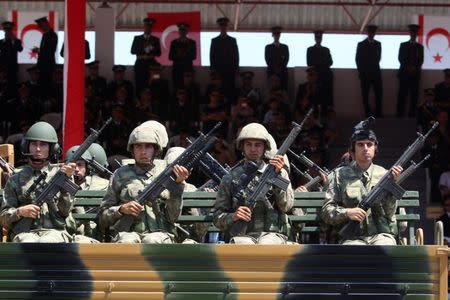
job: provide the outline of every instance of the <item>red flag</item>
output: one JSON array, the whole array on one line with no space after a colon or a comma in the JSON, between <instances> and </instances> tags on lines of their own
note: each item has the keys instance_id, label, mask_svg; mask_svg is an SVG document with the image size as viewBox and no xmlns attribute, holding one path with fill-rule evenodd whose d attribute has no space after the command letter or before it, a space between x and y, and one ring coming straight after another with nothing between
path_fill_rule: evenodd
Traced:
<instances>
[{"instance_id":1,"label":"red flag","mask_svg":"<svg viewBox=\"0 0 450 300\"><path fill-rule=\"evenodd\" d=\"M84 70L85 44L84 40L85 28L85 0L66 0L65 5L65 27L64 56L65 60L64 67L64 102L63 125L63 144L64 154L71 146L82 143L84 137L84 93L85 89L84 82Z\"/></svg>"},{"instance_id":2,"label":"red flag","mask_svg":"<svg viewBox=\"0 0 450 300\"><path fill-rule=\"evenodd\" d=\"M450 67L450 18L446 16L419 15L418 19L420 27L419 37L419 41L424 47L424 60L423 69L435 69L442 70Z\"/></svg>"},{"instance_id":3,"label":"red flag","mask_svg":"<svg viewBox=\"0 0 450 300\"><path fill-rule=\"evenodd\" d=\"M157 58L157 61L163 65L171 65L172 63L168 58L170 48L170 44L172 40L179 37L176 24L180 22L185 22L190 25L188 37L196 41L197 57L192 64L197 65L201 65L200 48L200 11L194 11L192 12L160 13L148 13L148 16L155 19L157 21L154 25L152 34L160 39L161 47L161 56Z\"/></svg>"}]
</instances>

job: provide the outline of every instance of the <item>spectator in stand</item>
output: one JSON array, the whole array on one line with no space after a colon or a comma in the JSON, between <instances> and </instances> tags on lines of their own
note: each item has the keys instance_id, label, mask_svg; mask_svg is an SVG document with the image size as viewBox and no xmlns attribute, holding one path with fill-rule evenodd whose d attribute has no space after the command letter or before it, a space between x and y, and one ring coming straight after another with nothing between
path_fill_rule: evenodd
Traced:
<instances>
[{"instance_id":1,"label":"spectator in stand","mask_svg":"<svg viewBox=\"0 0 450 300\"><path fill-rule=\"evenodd\" d=\"M263 125L267 128L269 128L269 132L271 131L270 128L274 127L275 125L275 120L278 115L281 114L280 106L280 102L278 98L274 97L270 99L269 104L269 109L264 115L263 121Z\"/></svg>"},{"instance_id":2,"label":"spectator in stand","mask_svg":"<svg viewBox=\"0 0 450 300\"><path fill-rule=\"evenodd\" d=\"M443 198L444 214L439 217L436 221L442 221L444 229L444 240L445 238L447 244L450 244L450 194L448 194Z\"/></svg>"},{"instance_id":3,"label":"spectator in stand","mask_svg":"<svg viewBox=\"0 0 450 300\"><path fill-rule=\"evenodd\" d=\"M236 74L239 70L239 53L237 43L235 38L231 37L227 34L227 28L229 23L229 19L225 17L217 19L217 23L220 27L220 35L212 39L210 50L210 60L211 70L219 73L223 80L224 90L224 94L227 98L232 99L234 98L235 86L235 78Z\"/></svg>"},{"instance_id":4,"label":"spectator in stand","mask_svg":"<svg viewBox=\"0 0 450 300\"><path fill-rule=\"evenodd\" d=\"M99 97L103 99L106 95L107 84L105 78L99 75L99 62L100 61L96 60L92 62L91 62L85 65L88 67L88 75L85 79L85 83L86 85L90 85L92 88L92 96L95 97Z\"/></svg>"},{"instance_id":5,"label":"spectator in stand","mask_svg":"<svg viewBox=\"0 0 450 300\"><path fill-rule=\"evenodd\" d=\"M369 97L370 87L372 86L375 96L375 115L377 118L382 117L382 96L383 90L381 74L379 63L381 59L381 43L374 39L378 27L375 25L369 25L366 27L367 37L364 41L358 43L356 54L356 61L360 82L364 108L366 117L372 116L372 111L369 102Z\"/></svg>"},{"instance_id":6,"label":"spectator in stand","mask_svg":"<svg viewBox=\"0 0 450 300\"><path fill-rule=\"evenodd\" d=\"M31 96L37 98L37 99L44 98L45 96L45 88L41 83L41 73L40 69L36 66L33 66L27 69L27 70L29 77L29 81L27 81L27 83L30 89Z\"/></svg>"},{"instance_id":7,"label":"spectator in stand","mask_svg":"<svg viewBox=\"0 0 450 300\"><path fill-rule=\"evenodd\" d=\"M53 78L54 78L52 86L51 96L50 94L52 104L53 102L51 111L54 112L62 112L63 108L64 84L64 80L63 65L59 64L57 64L55 68L54 74Z\"/></svg>"},{"instance_id":8,"label":"spectator in stand","mask_svg":"<svg viewBox=\"0 0 450 300\"><path fill-rule=\"evenodd\" d=\"M448 112L444 110L440 110L436 115L436 121L440 123L439 124L438 131L441 137L443 143L448 147L450 144L450 130Z\"/></svg>"},{"instance_id":9,"label":"spectator in stand","mask_svg":"<svg viewBox=\"0 0 450 300\"><path fill-rule=\"evenodd\" d=\"M444 77L444 81L441 82L435 85L436 104L443 109L447 110L449 113L450 107L450 69L446 69L444 70L443 71L445 76Z\"/></svg>"},{"instance_id":10,"label":"spectator in stand","mask_svg":"<svg viewBox=\"0 0 450 300\"><path fill-rule=\"evenodd\" d=\"M113 80L108 83L107 87L107 91L106 95L109 99L113 97L118 89L123 88L125 88L127 95L126 103L130 104L133 102L134 94L133 83L132 85L131 81L125 79L125 76L126 66L120 65L115 65L112 67L113 75Z\"/></svg>"},{"instance_id":11,"label":"spectator in stand","mask_svg":"<svg viewBox=\"0 0 450 300\"><path fill-rule=\"evenodd\" d=\"M187 148L189 145L188 139L192 141L196 139L192 135L191 129L186 127L181 127L179 132L172 136L169 140L168 144L168 148L175 147L180 147Z\"/></svg>"},{"instance_id":12,"label":"spectator in stand","mask_svg":"<svg viewBox=\"0 0 450 300\"><path fill-rule=\"evenodd\" d=\"M439 182L439 189L443 200L448 196L450 195L450 162L447 167L447 170L440 175Z\"/></svg>"},{"instance_id":13,"label":"spectator in stand","mask_svg":"<svg viewBox=\"0 0 450 300\"><path fill-rule=\"evenodd\" d=\"M179 33L179 38L173 40L170 45L169 60L173 61L172 72L172 82L175 88L183 85L183 76L185 71L193 71L193 62L197 56L197 48L195 40L191 39L187 37L189 27L190 27L188 23L182 22L177 24L178 29Z\"/></svg>"},{"instance_id":14,"label":"spectator in stand","mask_svg":"<svg viewBox=\"0 0 450 300\"><path fill-rule=\"evenodd\" d=\"M326 95L325 93L323 84L319 80L319 73L315 67L311 67L306 69L307 77L306 76L307 82L299 84L296 99L297 106L303 107L309 109L310 106L305 106L305 104L302 105L301 102L306 101L314 107L314 111L316 116L321 115L325 115L326 111L327 103Z\"/></svg>"},{"instance_id":15,"label":"spectator in stand","mask_svg":"<svg viewBox=\"0 0 450 300\"><path fill-rule=\"evenodd\" d=\"M418 102L417 109L417 121L420 131L423 132L427 131L430 127L431 121L434 120L436 115L437 115L438 109L435 99L435 90L431 88L424 89L424 95L422 99Z\"/></svg>"},{"instance_id":16,"label":"spectator in stand","mask_svg":"<svg viewBox=\"0 0 450 300\"><path fill-rule=\"evenodd\" d=\"M289 49L287 45L281 44L279 40L280 38L282 27L278 26L271 27L271 29L274 42L265 46L265 60L268 67L267 70L267 78L269 78L273 75L277 75L280 79L281 86L285 90L287 90L288 76L288 72L287 65L289 61Z\"/></svg>"},{"instance_id":17,"label":"spectator in stand","mask_svg":"<svg viewBox=\"0 0 450 300\"><path fill-rule=\"evenodd\" d=\"M253 83L254 73L250 71L244 71L246 72L241 72L240 76L242 81L241 87L237 89L237 93L236 94L239 98L242 94L243 95L247 98L248 102L248 103L254 111L258 111L260 107L262 100L261 96L260 89L253 86Z\"/></svg>"},{"instance_id":18,"label":"spectator in stand","mask_svg":"<svg viewBox=\"0 0 450 300\"><path fill-rule=\"evenodd\" d=\"M201 94L200 86L199 85L195 80L195 75L194 71L185 71L183 75L183 87L186 89L190 103L194 106L198 114L199 110L199 104L204 103Z\"/></svg>"},{"instance_id":19,"label":"spectator in stand","mask_svg":"<svg viewBox=\"0 0 450 300\"><path fill-rule=\"evenodd\" d=\"M270 77L269 82L269 90L267 95L265 98L265 103L263 103L263 108L262 113L265 113L267 111L270 99L275 97L276 98L280 100L280 107L284 110L289 111L291 106L293 106L287 92L281 87L281 83L279 77L275 75L274 75Z\"/></svg>"},{"instance_id":20,"label":"spectator in stand","mask_svg":"<svg viewBox=\"0 0 450 300\"><path fill-rule=\"evenodd\" d=\"M190 102L186 89L182 87L178 87L176 91L174 103L170 106L169 111L169 128L171 132L179 132L181 128L198 128L198 124L199 118L198 112L195 108Z\"/></svg>"},{"instance_id":21,"label":"spectator in stand","mask_svg":"<svg viewBox=\"0 0 450 300\"><path fill-rule=\"evenodd\" d=\"M207 85L204 99L203 104L207 104L209 101L212 92L215 91L219 91L222 95L224 104L228 105L231 101L230 99L226 97L224 85L222 76L217 72L213 71L210 74L210 83Z\"/></svg>"},{"instance_id":22,"label":"spectator in stand","mask_svg":"<svg viewBox=\"0 0 450 300\"><path fill-rule=\"evenodd\" d=\"M140 96L132 114L132 118L135 123L131 127L137 126L149 120L153 120L160 121L160 117L153 104L152 91L148 88L146 88L141 90Z\"/></svg>"},{"instance_id":23,"label":"spectator in stand","mask_svg":"<svg viewBox=\"0 0 450 300\"><path fill-rule=\"evenodd\" d=\"M30 123L33 123L39 119L41 115L40 112L39 102L37 98L33 97L30 92L30 86L26 83L22 83L18 89L18 96L9 100L6 104L5 108L8 113L5 117L11 124L11 128L12 132L19 132L19 125L21 121L26 120Z\"/></svg>"},{"instance_id":24,"label":"spectator in stand","mask_svg":"<svg viewBox=\"0 0 450 300\"><path fill-rule=\"evenodd\" d=\"M277 145L281 145L290 132L290 128L287 121L287 117L286 114L280 113L275 116L275 119L273 125L270 129L269 132L271 133L277 144Z\"/></svg>"},{"instance_id":25,"label":"spectator in stand","mask_svg":"<svg viewBox=\"0 0 450 300\"><path fill-rule=\"evenodd\" d=\"M409 93L410 99L409 110L408 117L414 117L416 112L416 107L419 94L419 89L421 73L421 69L424 58L424 49L422 45L416 42L417 36L418 36L419 26L415 24L408 25L410 37L409 41L401 43L398 56L400 64L400 68L398 72L399 84L399 88L397 104L397 117L401 117L404 116L404 108L406 99Z\"/></svg>"},{"instance_id":26,"label":"spectator in stand","mask_svg":"<svg viewBox=\"0 0 450 300\"><path fill-rule=\"evenodd\" d=\"M167 120L168 114L168 108L170 96L169 83L168 79L162 78L162 69L161 65L150 65L148 72L148 83L146 87L150 89L152 93L152 100L155 112L158 112L161 121Z\"/></svg>"},{"instance_id":27,"label":"spectator in stand","mask_svg":"<svg viewBox=\"0 0 450 300\"><path fill-rule=\"evenodd\" d=\"M228 166L232 166L236 163L236 159L230 146L221 136L218 136L218 138L214 146L210 151L212 156L223 166L228 165Z\"/></svg>"},{"instance_id":28,"label":"spectator in stand","mask_svg":"<svg viewBox=\"0 0 450 300\"><path fill-rule=\"evenodd\" d=\"M223 104L223 94L219 91L213 91L210 96L209 102L203 109L201 116L201 120L203 123L203 132L209 132L218 122L222 122L221 126L214 132L226 138L228 129L228 114L227 110Z\"/></svg>"},{"instance_id":29,"label":"spectator in stand","mask_svg":"<svg viewBox=\"0 0 450 300\"><path fill-rule=\"evenodd\" d=\"M57 46L58 40L58 36L51 27L46 16L35 20L39 28L43 33L39 48L34 48L32 52L38 53L37 66L41 73L41 80L42 84L45 88L45 92L50 92L50 88L51 86L54 69L56 65L55 54Z\"/></svg>"},{"instance_id":30,"label":"spectator in stand","mask_svg":"<svg viewBox=\"0 0 450 300\"><path fill-rule=\"evenodd\" d=\"M236 105L232 106L231 111L231 124L233 125L232 134L233 138L239 130L244 126L248 124L256 121L255 117L255 113L254 109L250 106L248 98L245 95L241 94L238 98Z\"/></svg>"},{"instance_id":31,"label":"spectator in stand","mask_svg":"<svg viewBox=\"0 0 450 300\"><path fill-rule=\"evenodd\" d=\"M316 69L318 73L319 79L323 87L324 98L326 107L321 108L326 110L328 107L332 107L334 102L333 99L333 73L331 69L333 62L330 52L328 48L321 45L322 44L323 30L315 30L314 33L315 41L315 45L308 48L307 51L307 65Z\"/></svg>"},{"instance_id":32,"label":"spectator in stand","mask_svg":"<svg viewBox=\"0 0 450 300\"><path fill-rule=\"evenodd\" d=\"M161 54L160 39L152 35L151 35L153 26L156 20L152 18L143 19L144 28L144 32L142 35L136 36L134 38L131 49L131 54L136 55L136 59L134 67L135 80L136 90L136 94L139 95L142 88L144 88L148 84L149 80L149 75L148 70L150 65L161 65L156 61L155 57L159 57Z\"/></svg>"},{"instance_id":33,"label":"spectator in stand","mask_svg":"<svg viewBox=\"0 0 450 300\"><path fill-rule=\"evenodd\" d=\"M8 91L9 93L8 98L16 95L17 78L18 68L18 52L21 52L23 49L21 40L16 37L13 30L15 23L8 21L2 22L2 28L4 31L4 38L0 40L0 64L7 72Z\"/></svg>"},{"instance_id":34,"label":"spectator in stand","mask_svg":"<svg viewBox=\"0 0 450 300\"><path fill-rule=\"evenodd\" d=\"M111 112L111 116L113 120L111 124L105 128L104 132L99 138L104 142L106 150L109 156L116 155L122 155L127 156L127 146L128 136L131 131L132 127L129 123L127 118L125 114L124 108L120 105L114 105Z\"/></svg>"},{"instance_id":35,"label":"spectator in stand","mask_svg":"<svg viewBox=\"0 0 450 300\"><path fill-rule=\"evenodd\" d=\"M327 118L326 118L323 130L324 140L324 148L327 149L334 144L338 135L338 131L337 120L336 112L333 110L329 110L327 113Z\"/></svg>"}]
</instances>

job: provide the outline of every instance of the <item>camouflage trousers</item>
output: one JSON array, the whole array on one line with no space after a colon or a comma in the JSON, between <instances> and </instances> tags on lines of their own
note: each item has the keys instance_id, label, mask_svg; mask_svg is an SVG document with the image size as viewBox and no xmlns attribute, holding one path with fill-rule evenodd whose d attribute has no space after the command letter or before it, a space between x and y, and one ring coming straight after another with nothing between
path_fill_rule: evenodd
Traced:
<instances>
[{"instance_id":1,"label":"camouflage trousers","mask_svg":"<svg viewBox=\"0 0 450 300\"><path fill-rule=\"evenodd\" d=\"M65 230L47 229L39 229L37 230L32 230L28 232L24 232L16 235L11 242L24 243L68 243L72 242L72 237Z\"/></svg>"},{"instance_id":2,"label":"camouflage trousers","mask_svg":"<svg viewBox=\"0 0 450 300\"><path fill-rule=\"evenodd\" d=\"M269 232L263 232L261 233L251 233L248 235L242 236L238 236L231 238L229 243L232 244L276 244L281 245L290 243L288 241L288 237L284 235L279 233Z\"/></svg>"},{"instance_id":3,"label":"camouflage trousers","mask_svg":"<svg viewBox=\"0 0 450 300\"><path fill-rule=\"evenodd\" d=\"M341 244L346 245L397 245L396 239L395 238L392 234L384 233L381 233L366 237L358 237L357 239L351 240L346 240L341 243Z\"/></svg>"},{"instance_id":4,"label":"camouflage trousers","mask_svg":"<svg viewBox=\"0 0 450 300\"><path fill-rule=\"evenodd\" d=\"M112 242L117 243L132 243L155 244L170 244L175 243L175 239L174 235L167 232L160 231L162 232L141 233L133 232L119 232L112 240Z\"/></svg>"}]
</instances>

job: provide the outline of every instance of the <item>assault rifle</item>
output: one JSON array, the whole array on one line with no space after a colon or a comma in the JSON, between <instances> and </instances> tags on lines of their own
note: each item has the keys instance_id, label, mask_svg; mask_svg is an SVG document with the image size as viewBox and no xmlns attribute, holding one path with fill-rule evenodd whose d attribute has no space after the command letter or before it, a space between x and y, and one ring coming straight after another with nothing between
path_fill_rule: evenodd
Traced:
<instances>
[{"instance_id":1,"label":"assault rifle","mask_svg":"<svg viewBox=\"0 0 450 300\"><path fill-rule=\"evenodd\" d=\"M92 159L87 160L87 164L99 175L104 178L109 179L113 174L111 171L99 163L95 160L95 157L90 158Z\"/></svg>"},{"instance_id":2,"label":"assault rifle","mask_svg":"<svg viewBox=\"0 0 450 300\"><path fill-rule=\"evenodd\" d=\"M257 185L251 192L250 196L246 199L245 204L252 211L258 200L266 199L266 195L273 186L275 186L283 190L287 189L290 182L277 173L274 166L269 164L266 168L261 176ZM301 124L299 125L293 121L293 127L275 155L285 155L287 151L303 128L305 122L313 112L313 109L310 109ZM234 222L230 230L231 236L245 235L247 230L248 222L239 219L238 221Z\"/></svg>"},{"instance_id":3,"label":"assault rifle","mask_svg":"<svg viewBox=\"0 0 450 300\"><path fill-rule=\"evenodd\" d=\"M365 211L366 211L371 207L385 198L390 194L392 194L394 198L399 199L404 195L405 191L399 184L401 182L395 182L391 171L389 170L361 201L357 206ZM426 139L430 134L434 130L438 127L438 122L435 122L430 130L424 135L419 133L417 138L405 151L401 156L392 166L404 166L423 146ZM350 220L341 228L339 234L344 240L349 238L355 236L359 228L360 223L358 221ZM407 168L408 172L402 177L398 176L402 181L413 172L416 168L411 169Z\"/></svg>"},{"instance_id":4,"label":"assault rifle","mask_svg":"<svg viewBox=\"0 0 450 300\"><path fill-rule=\"evenodd\" d=\"M183 153L170 164L149 184L142 190L134 200L141 205L145 205L148 202L154 202L165 188L172 192L177 192L181 194L183 192L180 184L176 183L176 179L173 172L173 167L176 165L182 166L189 170L207 153L207 151L213 147L217 139L211 135L220 125L222 123L218 123L210 132L205 135L201 132L199 137L186 148ZM110 228L116 233L124 231L129 231L134 221L133 215L124 215Z\"/></svg>"},{"instance_id":5,"label":"assault rifle","mask_svg":"<svg viewBox=\"0 0 450 300\"><path fill-rule=\"evenodd\" d=\"M58 210L54 201L54 197L61 189L64 190L73 196L81 188L72 181L60 169L52 177L48 183L44 184L41 193L31 203L40 207L45 203L49 206L49 210L53 210L55 213ZM109 118L99 131L91 129L91 133L73 154L65 163L73 163L80 159L83 153L90 147L93 142L95 142L104 129L112 122L112 118ZM15 235L24 232L29 231L33 221L33 218L23 218L14 225L13 231Z\"/></svg>"},{"instance_id":6,"label":"assault rifle","mask_svg":"<svg viewBox=\"0 0 450 300\"><path fill-rule=\"evenodd\" d=\"M11 167L7 161L5 161L0 155L0 169L1 167L4 171L10 173L8 174L13 175L15 174L15 170L12 166Z\"/></svg>"},{"instance_id":7,"label":"assault rifle","mask_svg":"<svg viewBox=\"0 0 450 300\"><path fill-rule=\"evenodd\" d=\"M227 164L224 168L211 154L207 153L199 160L198 164L203 173L210 179L197 190L202 190L205 188L210 188L215 189L220 183L222 178L230 172L230 168Z\"/></svg>"},{"instance_id":8,"label":"assault rifle","mask_svg":"<svg viewBox=\"0 0 450 300\"><path fill-rule=\"evenodd\" d=\"M317 176L313 178L309 173L305 172L302 171L291 162L290 166L294 171L295 172L308 180L308 182L303 186L308 190L315 185L321 182L322 180L321 176Z\"/></svg>"},{"instance_id":9,"label":"assault rifle","mask_svg":"<svg viewBox=\"0 0 450 300\"><path fill-rule=\"evenodd\" d=\"M303 154L306 152L304 151L299 155L298 155L291 150L289 149L288 151L290 155L291 155L296 159L299 161L308 168L313 170L320 174L327 176L329 172L326 168L322 168L315 163Z\"/></svg>"}]
</instances>

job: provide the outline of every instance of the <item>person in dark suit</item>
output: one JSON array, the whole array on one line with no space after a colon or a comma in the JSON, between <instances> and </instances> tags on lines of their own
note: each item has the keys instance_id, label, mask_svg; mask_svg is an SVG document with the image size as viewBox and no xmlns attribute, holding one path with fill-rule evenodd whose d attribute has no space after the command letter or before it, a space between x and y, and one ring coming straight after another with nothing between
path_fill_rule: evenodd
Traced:
<instances>
[{"instance_id":1,"label":"person in dark suit","mask_svg":"<svg viewBox=\"0 0 450 300\"><path fill-rule=\"evenodd\" d=\"M131 49L131 54L136 55L136 61L134 67L135 79L136 91L136 95L139 95L142 88L145 87L148 81L148 70L149 66L160 64L156 61L155 57L159 57L161 54L160 40L156 37L151 34L153 25L157 20L150 18L143 19L144 28L144 32L142 35L136 36L134 38Z\"/></svg>"},{"instance_id":2,"label":"person in dark suit","mask_svg":"<svg viewBox=\"0 0 450 300\"><path fill-rule=\"evenodd\" d=\"M85 60L89 60L91 57L90 49L90 45L88 41L86 39L85 41ZM63 57L64 57L64 45L65 47L64 42L60 51L60 56Z\"/></svg>"},{"instance_id":3,"label":"person in dark suit","mask_svg":"<svg viewBox=\"0 0 450 300\"><path fill-rule=\"evenodd\" d=\"M37 66L41 73L41 79L42 83L46 88L51 86L54 69L56 65L55 54L57 46L58 39L57 35L51 27L46 16L35 20L39 28L43 31L43 35L40 44L40 48L34 48L33 51L38 53Z\"/></svg>"},{"instance_id":4,"label":"person in dark suit","mask_svg":"<svg viewBox=\"0 0 450 300\"><path fill-rule=\"evenodd\" d=\"M369 25L366 27L367 33L367 37L365 40L358 43L356 54L356 63L359 75L364 108L366 117L372 116L372 110L370 109L369 98L370 87L372 87L375 95L375 117L382 117L382 81L380 67L379 63L381 59L381 54L382 50L380 42L374 39L378 27L375 25Z\"/></svg>"},{"instance_id":5,"label":"person in dark suit","mask_svg":"<svg viewBox=\"0 0 450 300\"><path fill-rule=\"evenodd\" d=\"M175 87L179 87L183 85L183 78L184 72L189 71L193 71L193 62L196 58L197 53L196 44L195 40L191 39L187 37L189 24L182 22L177 24L179 31L179 38L173 40L170 45L169 58L173 62L172 73L172 77L173 83Z\"/></svg>"},{"instance_id":6,"label":"person in dark suit","mask_svg":"<svg viewBox=\"0 0 450 300\"><path fill-rule=\"evenodd\" d=\"M436 221L442 221L444 230L444 237L449 244L450 240L450 195L447 195L443 200L443 204L445 212L444 214L439 217Z\"/></svg>"},{"instance_id":7,"label":"person in dark suit","mask_svg":"<svg viewBox=\"0 0 450 300\"><path fill-rule=\"evenodd\" d=\"M288 46L279 42L280 37L282 28L279 26L275 26L271 28L271 29L274 42L265 46L265 60L268 67L267 70L267 77L269 78L273 75L277 75L280 79L282 87L287 91L288 75L287 65L289 61L289 50Z\"/></svg>"},{"instance_id":8,"label":"person in dark suit","mask_svg":"<svg viewBox=\"0 0 450 300\"><path fill-rule=\"evenodd\" d=\"M313 67L318 71L319 75L319 80L323 87L324 91L324 95L326 95L326 106L321 109L325 113L329 107L332 107L334 102L333 99L333 74L330 67L332 66L333 62L330 52L328 48L321 45L324 31L320 30L315 30L314 33L315 41L315 45L308 48L307 51L307 64L309 67Z\"/></svg>"},{"instance_id":9,"label":"person in dark suit","mask_svg":"<svg viewBox=\"0 0 450 300\"><path fill-rule=\"evenodd\" d=\"M220 27L220 35L212 39L210 50L210 67L212 72L216 72L221 76L223 80L225 96L229 99L234 99L235 85L235 77L239 69L239 53L237 43L235 38L231 37L227 34L227 30L229 19L225 17L223 17L216 20Z\"/></svg>"},{"instance_id":10,"label":"person in dark suit","mask_svg":"<svg viewBox=\"0 0 450 300\"><path fill-rule=\"evenodd\" d=\"M106 79L103 77L99 75L99 65L100 61L96 60L92 62L91 62L85 65L88 67L88 75L85 79L85 85L87 86L91 86L92 90L92 95L93 97L97 97L104 98L106 95L106 90L107 86Z\"/></svg>"},{"instance_id":11,"label":"person in dark suit","mask_svg":"<svg viewBox=\"0 0 450 300\"><path fill-rule=\"evenodd\" d=\"M0 65L7 70L8 93L8 97L16 96L15 89L17 85L18 61L18 52L21 52L23 49L21 40L16 38L13 32L14 24L13 22L6 21L2 23L2 27L4 31L4 39L0 39Z\"/></svg>"},{"instance_id":12,"label":"person in dark suit","mask_svg":"<svg viewBox=\"0 0 450 300\"><path fill-rule=\"evenodd\" d=\"M424 49L422 45L416 42L416 40L420 26L413 24L408 25L410 37L409 41L401 43L398 56L398 59L400 63L400 68L398 72L399 84L399 89L397 103L397 117L402 117L404 114L404 109L406 98L409 94L410 98L409 111L409 117L415 117L416 107L418 98L421 73L421 69L424 59Z\"/></svg>"}]
</instances>

